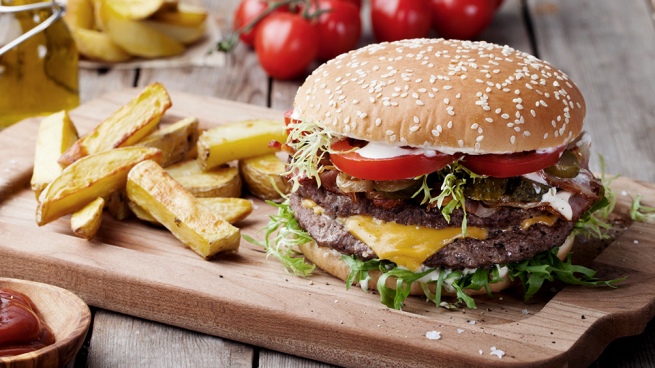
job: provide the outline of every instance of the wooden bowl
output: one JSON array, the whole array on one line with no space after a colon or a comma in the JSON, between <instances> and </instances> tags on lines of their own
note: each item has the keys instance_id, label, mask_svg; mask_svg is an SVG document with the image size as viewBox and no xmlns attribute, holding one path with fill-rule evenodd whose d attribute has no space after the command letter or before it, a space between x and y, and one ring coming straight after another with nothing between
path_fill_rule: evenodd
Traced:
<instances>
[{"instance_id":1,"label":"wooden bowl","mask_svg":"<svg viewBox=\"0 0 655 368\"><path fill-rule=\"evenodd\" d=\"M36 306L42 318L55 335L55 343L51 345L35 351L14 356L0 357L0 368L60 367L65 365L77 354L83 343L90 324L91 316L89 308L78 296L67 290L55 286L37 282L0 277L0 289L12 289L28 296Z\"/></svg>"}]
</instances>

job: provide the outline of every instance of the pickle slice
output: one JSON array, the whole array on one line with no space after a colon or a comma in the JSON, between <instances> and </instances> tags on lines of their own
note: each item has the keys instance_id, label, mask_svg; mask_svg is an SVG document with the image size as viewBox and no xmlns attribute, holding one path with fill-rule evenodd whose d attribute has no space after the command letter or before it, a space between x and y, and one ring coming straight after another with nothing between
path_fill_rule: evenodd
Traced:
<instances>
[{"instance_id":1,"label":"pickle slice","mask_svg":"<svg viewBox=\"0 0 655 368\"><path fill-rule=\"evenodd\" d=\"M579 173L580 169L580 164L577 156L569 150L565 150L559 160L556 164L543 170L548 174L561 178L572 178L576 177Z\"/></svg>"}]
</instances>

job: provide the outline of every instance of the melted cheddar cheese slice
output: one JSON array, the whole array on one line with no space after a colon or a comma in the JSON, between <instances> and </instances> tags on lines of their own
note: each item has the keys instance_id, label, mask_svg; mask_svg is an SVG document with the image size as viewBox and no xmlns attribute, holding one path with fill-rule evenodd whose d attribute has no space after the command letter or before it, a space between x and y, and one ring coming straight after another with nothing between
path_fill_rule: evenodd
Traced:
<instances>
[{"instance_id":1,"label":"melted cheddar cheese slice","mask_svg":"<svg viewBox=\"0 0 655 368\"><path fill-rule=\"evenodd\" d=\"M432 229L423 227L402 225L394 222L384 222L368 216L358 215L341 219L346 229L352 234L371 248L380 259L389 260L412 271L418 271L425 260L430 256L456 239L464 237L461 228ZM465 237L469 237L477 239L486 239L488 230L482 228L468 227Z\"/></svg>"},{"instance_id":2,"label":"melted cheddar cheese slice","mask_svg":"<svg viewBox=\"0 0 655 368\"><path fill-rule=\"evenodd\" d=\"M532 218L528 218L528 219L522 221L521 225L521 229L524 230L528 229L530 227L535 224L544 224L549 226L553 226L555 222L559 219L555 216L551 215L540 215L542 216L537 216Z\"/></svg>"}]
</instances>

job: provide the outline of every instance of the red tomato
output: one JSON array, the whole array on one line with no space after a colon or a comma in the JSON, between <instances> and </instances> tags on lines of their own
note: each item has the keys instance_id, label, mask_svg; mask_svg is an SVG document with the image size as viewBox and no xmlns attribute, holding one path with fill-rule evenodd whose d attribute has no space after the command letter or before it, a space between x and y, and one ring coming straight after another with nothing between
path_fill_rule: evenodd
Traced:
<instances>
[{"instance_id":1,"label":"red tomato","mask_svg":"<svg viewBox=\"0 0 655 368\"><path fill-rule=\"evenodd\" d=\"M371 0L371 20L375 37L379 42L386 41L392 41L413 38L422 38L428 35L430 28L430 8L429 1L425 0Z\"/></svg>"},{"instance_id":2,"label":"red tomato","mask_svg":"<svg viewBox=\"0 0 655 368\"><path fill-rule=\"evenodd\" d=\"M396 180L412 178L439 170L456 160L455 156L438 153L434 156L427 156L422 154L414 155L407 155L390 158L376 159L363 157L355 151L342 154L334 153L330 153L330 158L333 164L341 171L357 178L369 180ZM333 144L331 148L336 151L349 151L354 148L346 139Z\"/></svg>"},{"instance_id":3,"label":"red tomato","mask_svg":"<svg viewBox=\"0 0 655 368\"><path fill-rule=\"evenodd\" d=\"M232 26L235 31L247 25L268 8L268 3L261 0L242 0L234 13L234 17ZM241 41L249 46L253 46L255 41L256 29L259 25L255 25L249 32L240 33L239 37Z\"/></svg>"},{"instance_id":4,"label":"red tomato","mask_svg":"<svg viewBox=\"0 0 655 368\"><path fill-rule=\"evenodd\" d=\"M318 55L319 35L315 26L298 14L279 12L271 14L261 22L255 40L255 49L260 64L269 76L279 79L291 79L301 75Z\"/></svg>"},{"instance_id":5,"label":"red tomato","mask_svg":"<svg viewBox=\"0 0 655 368\"><path fill-rule=\"evenodd\" d=\"M473 38L482 32L490 23L495 13L496 0L430 0L432 21L432 26L441 37L464 40Z\"/></svg>"},{"instance_id":6,"label":"red tomato","mask_svg":"<svg viewBox=\"0 0 655 368\"><path fill-rule=\"evenodd\" d=\"M361 34L362 24L359 11L355 4L341 0L318 0L317 4L319 9L326 12L321 14L318 18L317 25L320 40L319 44L318 59L322 61L328 60L351 50L356 46ZM310 9L312 13L316 11L316 2Z\"/></svg>"},{"instance_id":7,"label":"red tomato","mask_svg":"<svg viewBox=\"0 0 655 368\"><path fill-rule=\"evenodd\" d=\"M358 11L361 10L362 4L362 0L340 0L340 1L354 4L357 7ZM501 1L503 0L499 0Z\"/></svg>"},{"instance_id":8,"label":"red tomato","mask_svg":"<svg viewBox=\"0 0 655 368\"><path fill-rule=\"evenodd\" d=\"M504 178L518 176L537 171L556 164L565 148L564 146L552 152L548 153L539 153L533 151L511 154L495 154L473 155L466 155L461 161L462 165L479 175L485 175L500 178Z\"/></svg>"}]
</instances>

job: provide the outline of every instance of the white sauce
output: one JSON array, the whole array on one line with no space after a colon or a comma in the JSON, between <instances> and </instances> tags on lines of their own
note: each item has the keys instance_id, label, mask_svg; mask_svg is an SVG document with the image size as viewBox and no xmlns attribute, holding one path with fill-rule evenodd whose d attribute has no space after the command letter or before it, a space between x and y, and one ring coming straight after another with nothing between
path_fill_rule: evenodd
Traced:
<instances>
[{"instance_id":1,"label":"white sauce","mask_svg":"<svg viewBox=\"0 0 655 368\"><path fill-rule=\"evenodd\" d=\"M424 155L428 157L433 157L438 153L433 149L411 148L404 148L399 146L395 146L377 142L370 142L365 146L357 150L356 152L363 157L374 159L384 159L410 155Z\"/></svg>"},{"instance_id":2,"label":"white sauce","mask_svg":"<svg viewBox=\"0 0 655 368\"><path fill-rule=\"evenodd\" d=\"M539 184L548 185L547 183L541 175L537 172L534 172L522 175L525 178L532 181L539 183Z\"/></svg>"},{"instance_id":3,"label":"white sauce","mask_svg":"<svg viewBox=\"0 0 655 368\"><path fill-rule=\"evenodd\" d=\"M542 203L547 203L561 214L568 220L571 220L572 216L572 209L568 201L572 194L571 192L563 191L557 192L555 188L550 188L549 191L544 194L541 200Z\"/></svg>"}]
</instances>

